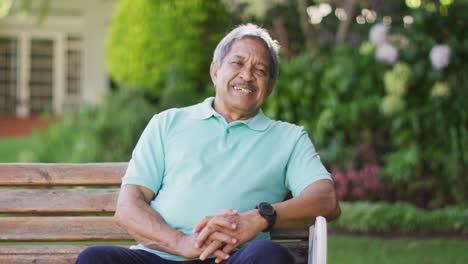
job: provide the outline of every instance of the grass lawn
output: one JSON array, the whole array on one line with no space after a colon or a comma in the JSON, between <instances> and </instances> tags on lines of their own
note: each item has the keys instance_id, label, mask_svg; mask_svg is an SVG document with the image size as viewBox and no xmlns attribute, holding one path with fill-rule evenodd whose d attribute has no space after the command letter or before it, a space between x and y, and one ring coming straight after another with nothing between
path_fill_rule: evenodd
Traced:
<instances>
[{"instance_id":1,"label":"grass lawn","mask_svg":"<svg viewBox=\"0 0 468 264\"><path fill-rule=\"evenodd\" d=\"M468 263L468 240L430 239L388 239L359 236L337 235L330 235L328 239L328 264L335 264L347 263L356 264L373 264L377 263L382 264L405 264L409 263L414 264L423 264L442 263L461 264Z\"/></svg>"},{"instance_id":2,"label":"grass lawn","mask_svg":"<svg viewBox=\"0 0 468 264\"><path fill-rule=\"evenodd\" d=\"M29 137L25 137L23 138L8 138L0 139L0 162L17 162L18 160L18 154L29 146L30 142L30 138Z\"/></svg>"}]
</instances>

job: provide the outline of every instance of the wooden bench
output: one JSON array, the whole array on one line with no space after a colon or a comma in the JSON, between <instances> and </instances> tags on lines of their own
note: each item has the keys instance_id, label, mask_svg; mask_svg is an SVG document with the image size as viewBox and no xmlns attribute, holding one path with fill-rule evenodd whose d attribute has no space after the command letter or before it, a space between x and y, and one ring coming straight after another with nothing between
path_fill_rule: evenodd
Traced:
<instances>
[{"instance_id":1,"label":"wooden bench","mask_svg":"<svg viewBox=\"0 0 468 264\"><path fill-rule=\"evenodd\" d=\"M0 263L16 264L21 263L52 263L56 264L67 263L73 263L79 253L89 245L102 244L108 244L128 246L135 243L128 234L116 225L113 219L121 178L125 172L128 163L63 164L13 164L0 164ZM322 217L317 217L316 225L307 230L277 230L272 234L273 240L279 240L292 251L297 259L297 263L310 263L319 264L326 263L326 220Z\"/></svg>"}]
</instances>

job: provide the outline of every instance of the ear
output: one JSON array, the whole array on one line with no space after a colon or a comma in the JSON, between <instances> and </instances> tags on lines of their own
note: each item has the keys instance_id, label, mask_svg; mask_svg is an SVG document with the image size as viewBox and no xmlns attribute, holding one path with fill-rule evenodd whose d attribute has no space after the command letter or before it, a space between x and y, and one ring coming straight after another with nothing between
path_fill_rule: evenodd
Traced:
<instances>
[{"instance_id":1,"label":"ear","mask_svg":"<svg viewBox=\"0 0 468 264\"><path fill-rule=\"evenodd\" d=\"M214 85L216 84L217 76L218 67L216 65L214 61L213 61L210 66L210 74L212 81Z\"/></svg>"},{"instance_id":2,"label":"ear","mask_svg":"<svg viewBox=\"0 0 468 264\"><path fill-rule=\"evenodd\" d=\"M267 92L268 97L272 92L276 84L276 80L272 80L270 81L269 82L269 83L268 87Z\"/></svg>"}]
</instances>

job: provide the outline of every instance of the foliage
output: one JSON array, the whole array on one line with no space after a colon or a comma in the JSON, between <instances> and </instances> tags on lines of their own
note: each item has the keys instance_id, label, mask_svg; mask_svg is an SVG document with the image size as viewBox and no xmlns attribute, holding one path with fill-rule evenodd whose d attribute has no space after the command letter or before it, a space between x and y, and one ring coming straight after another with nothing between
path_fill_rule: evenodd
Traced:
<instances>
[{"instance_id":1,"label":"foliage","mask_svg":"<svg viewBox=\"0 0 468 264\"><path fill-rule=\"evenodd\" d=\"M9 162L17 162L18 156L18 154L26 149L27 149L30 144L30 138L28 137L23 137L21 138L4 138L0 139L0 163Z\"/></svg>"},{"instance_id":2,"label":"foliage","mask_svg":"<svg viewBox=\"0 0 468 264\"><path fill-rule=\"evenodd\" d=\"M130 85L144 89L163 104L172 106L189 104L203 96L209 82L209 68L213 50L220 39L229 22L229 16L223 5L217 0L174 1L170 0L121 0L118 4L110 25L107 38L107 66L112 77L119 85Z\"/></svg>"},{"instance_id":3,"label":"foliage","mask_svg":"<svg viewBox=\"0 0 468 264\"><path fill-rule=\"evenodd\" d=\"M303 125L310 134L325 163L333 168L344 169L349 162L358 170L367 164L380 168L379 177L383 183L392 185L392 191L386 193L386 199L410 201L420 206L434 208L447 204L467 205L468 199L468 114L463 110L468 104L468 84L464 66L468 53L468 36L462 32L468 21L465 15L468 10L468 2L455 2L442 13L438 10L417 9L410 11L415 23L408 27L396 22L391 27L388 41L398 49L399 57L394 65L375 59L376 47L366 41L355 47L348 43L334 48L326 47L313 60L306 54L282 62L277 88L267 102L265 110L270 117ZM446 68L438 69L432 65L430 55L435 44L447 44L451 49L450 62Z\"/></svg>"},{"instance_id":4,"label":"foliage","mask_svg":"<svg viewBox=\"0 0 468 264\"><path fill-rule=\"evenodd\" d=\"M128 161L135 144L147 123L156 110L152 105L147 102L142 91L127 88L118 93L110 94L100 108L89 108L71 115L64 117L61 121L50 126L46 132L37 132L31 136L31 148L19 154L19 160L25 162L69 162L73 163L114 161Z\"/></svg>"},{"instance_id":5,"label":"foliage","mask_svg":"<svg viewBox=\"0 0 468 264\"><path fill-rule=\"evenodd\" d=\"M332 229L337 228L357 232L372 232L394 234L410 234L414 233L429 234L439 233L440 234L451 234L468 235L468 209L464 209L455 207L448 207L431 211L427 211L416 207L407 203L398 203L392 204L385 202L341 202L342 213L340 218L330 224Z\"/></svg>"}]
</instances>

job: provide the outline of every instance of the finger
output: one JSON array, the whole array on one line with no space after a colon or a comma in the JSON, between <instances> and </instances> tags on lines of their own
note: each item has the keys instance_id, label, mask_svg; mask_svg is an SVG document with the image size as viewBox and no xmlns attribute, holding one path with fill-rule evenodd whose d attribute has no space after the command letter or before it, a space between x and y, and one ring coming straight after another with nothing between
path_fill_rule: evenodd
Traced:
<instances>
[{"instance_id":1,"label":"finger","mask_svg":"<svg viewBox=\"0 0 468 264\"><path fill-rule=\"evenodd\" d=\"M230 254L236 247L236 245L234 244L227 244L223 247L222 251L227 254Z\"/></svg>"},{"instance_id":2,"label":"finger","mask_svg":"<svg viewBox=\"0 0 468 264\"><path fill-rule=\"evenodd\" d=\"M202 245L204 244L208 237L209 237L215 232L222 230L223 228L227 228L228 230L226 231L233 230L238 226L236 224L223 217L217 216L218 217L213 217L210 221L201 231L198 235L196 239L196 244L194 245L198 248ZM226 233L228 232L223 232Z\"/></svg>"},{"instance_id":3,"label":"finger","mask_svg":"<svg viewBox=\"0 0 468 264\"><path fill-rule=\"evenodd\" d=\"M212 241L203 251L200 255L199 259L203 261L205 260L211 255L215 252L222 246L222 242L218 241L214 240L216 241Z\"/></svg>"},{"instance_id":4,"label":"finger","mask_svg":"<svg viewBox=\"0 0 468 264\"><path fill-rule=\"evenodd\" d=\"M194 228L194 233L198 233L199 232L204 228L213 217L211 216L205 216Z\"/></svg>"},{"instance_id":5,"label":"finger","mask_svg":"<svg viewBox=\"0 0 468 264\"><path fill-rule=\"evenodd\" d=\"M214 225L208 225L203 228L203 229L198 235L196 238L195 242L195 246L198 248L199 248L206 243L206 240L215 232L217 232L217 227Z\"/></svg>"},{"instance_id":6,"label":"finger","mask_svg":"<svg viewBox=\"0 0 468 264\"><path fill-rule=\"evenodd\" d=\"M227 216L224 216L218 215L216 216L215 216L210 220L208 224L214 224L222 228L225 228L229 230L234 230L238 227L237 226L235 219L231 217Z\"/></svg>"},{"instance_id":7,"label":"finger","mask_svg":"<svg viewBox=\"0 0 468 264\"><path fill-rule=\"evenodd\" d=\"M236 244L238 240L237 239L237 238L222 232L215 232L209 237L209 241L217 240L222 242L226 244Z\"/></svg>"},{"instance_id":8,"label":"finger","mask_svg":"<svg viewBox=\"0 0 468 264\"><path fill-rule=\"evenodd\" d=\"M225 209L220 211L216 214L218 215L233 216L238 215L238 211L233 209Z\"/></svg>"},{"instance_id":9,"label":"finger","mask_svg":"<svg viewBox=\"0 0 468 264\"><path fill-rule=\"evenodd\" d=\"M215 251L214 254L216 256L215 263L220 263L225 260L229 258L230 256L230 255L226 253L221 250L219 250L219 249Z\"/></svg>"}]
</instances>

